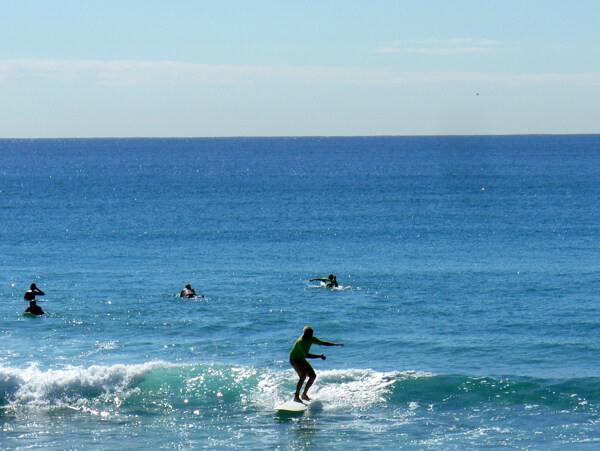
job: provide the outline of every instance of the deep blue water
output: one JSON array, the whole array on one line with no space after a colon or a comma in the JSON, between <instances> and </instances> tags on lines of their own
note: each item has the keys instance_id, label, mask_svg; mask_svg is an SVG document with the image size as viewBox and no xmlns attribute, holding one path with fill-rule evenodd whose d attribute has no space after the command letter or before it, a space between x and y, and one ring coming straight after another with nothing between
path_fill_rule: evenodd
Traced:
<instances>
[{"instance_id":1,"label":"deep blue water","mask_svg":"<svg viewBox=\"0 0 600 451\"><path fill-rule=\"evenodd\" d=\"M600 306L600 135L564 136L172 139L0 140L0 448L66 449L199 448L301 449L434 448L447 449L596 447L600 441ZM313 348L328 359L313 362L319 377L310 392L317 401L301 418L276 416L273 406L291 397L297 379L287 361L292 345L308 323L318 338L345 343L345 348ZM23 295L33 281L46 293L39 303L48 314L40 318L25 317ZM317 286L308 279L336 274L342 288L333 290ZM206 298L189 300L176 297L187 282Z\"/></svg>"}]
</instances>

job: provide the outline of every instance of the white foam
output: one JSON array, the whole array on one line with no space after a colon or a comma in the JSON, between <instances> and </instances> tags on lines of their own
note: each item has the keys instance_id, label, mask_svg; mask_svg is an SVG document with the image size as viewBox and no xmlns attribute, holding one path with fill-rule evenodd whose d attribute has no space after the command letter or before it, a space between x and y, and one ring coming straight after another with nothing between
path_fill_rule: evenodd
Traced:
<instances>
[{"instance_id":1,"label":"white foam","mask_svg":"<svg viewBox=\"0 0 600 451\"><path fill-rule=\"evenodd\" d=\"M351 290L354 289L350 286L344 286L340 285L336 287L327 287L327 284L324 282L320 282L320 284L318 285L307 285L309 289L310 288L331 288L332 291L340 291Z\"/></svg>"},{"instance_id":2,"label":"white foam","mask_svg":"<svg viewBox=\"0 0 600 451\"><path fill-rule=\"evenodd\" d=\"M393 372L379 372L368 369L348 369L342 370L317 371L317 378L309 393L312 398L323 403L323 409L328 410L345 409L361 409L368 408L377 403L382 403L386 401L385 395L390 392L392 384L399 380L408 378L429 377L431 374L411 372L407 373ZM298 377L293 369L280 372L268 372L258 384L258 394L255 398L255 402L265 406L274 405L289 400L293 393Z\"/></svg>"},{"instance_id":3,"label":"white foam","mask_svg":"<svg viewBox=\"0 0 600 451\"><path fill-rule=\"evenodd\" d=\"M274 370L242 366L226 367L198 366L197 370L188 373L188 369L197 365L184 365L156 361L142 364L96 365L88 367L66 366L60 368L44 369L34 364L24 369L0 365L0 401L10 406L61 406L86 410L107 403L118 408L131 390L136 390L151 372L163 369L181 368L185 375L185 387L189 397L197 392L202 393L206 385L216 384L215 392L217 397L225 396L221 385L235 384L231 389L238 393L241 400L268 409L292 398L298 379L294 369ZM426 373L379 372L369 369L317 370L317 380L308 394L322 404L324 410L362 410L379 403L385 403L394 383L400 380L431 376ZM92 399L97 399L100 403L88 403ZM207 380L216 375L216 382Z\"/></svg>"},{"instance_id":4,"label":"white foam","mask_svg":"<svg viewBox=\"0 0 600 451\"><path fill-rule=\"evenodd\" d=\"M139 384L149 372L157 368L164 368L172 366L163 362L151 362L146 364L130 365L119 364L108 366L97 366L83 367L67 366L61 369L50 369L44 370L33 364L25 369L0 366L0 394L4 400L11 404L42 405L58 405L79 400L90 396L113 395L121 391Z\"/></svg>"},{"instance_id":5,"label":"white foam","mask_svg":"<svg viewBox=\"0 0 600 451\"><path fill-rule=\"evenodd\" d=\"M313 388L312 397L321 401L333 408L352 408L359 409L366 408L376 403L385 403L384 395L388 392L389 388L398 378L396 373L386 373L367 370L351 369L353 370L333 370L320 372Z\"/></svg>"}]
</instances>

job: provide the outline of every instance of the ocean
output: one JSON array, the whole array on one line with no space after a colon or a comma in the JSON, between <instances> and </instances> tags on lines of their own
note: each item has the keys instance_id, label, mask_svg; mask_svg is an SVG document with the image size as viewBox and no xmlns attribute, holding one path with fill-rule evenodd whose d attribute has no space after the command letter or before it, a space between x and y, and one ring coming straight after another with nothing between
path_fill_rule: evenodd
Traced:
<instances>
[{"instance_id":1,"label":"ocean","mask_svg":"<svg viewBox=\"0 0 600 451\"><path fill-rule=\"evenodd\" d=\"M145 139L0 139L0 449L342 449L597 449L600 445L600 135L540 136ZM279 415L273 407L292 398L297 378L288 361L289 351L307 324L321 340L345 343L345 347L313 347L310 352L327 355L327 360L311 360L318 377L309 393L315 401L303 415ZM45 293L37 302L47 313L40 317L26 317L23 296L33 282ZM333 289L308 280L335 274L341 287ZM177 295L187 283L205 297L188 300Z\"/></svg>"}]
</instances>

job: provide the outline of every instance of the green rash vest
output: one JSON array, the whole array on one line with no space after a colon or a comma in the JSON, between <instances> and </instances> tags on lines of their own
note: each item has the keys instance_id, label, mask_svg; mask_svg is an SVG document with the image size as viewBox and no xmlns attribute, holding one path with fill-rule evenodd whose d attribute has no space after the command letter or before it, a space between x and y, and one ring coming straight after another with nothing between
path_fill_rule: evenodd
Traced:
<instances>
[{"instance_id":1,"label":"green rash vest","mask_svg":"<svg viewBox=\"0 0 600 451\"><path fill-rule=\"evenodd\" d=\"M313 336L310 340L305 340L301 337L297 340L289 356L290 360L305 360L309 352L310 348L312 344L322 345L323 341Z\"/></svg>"}]
</instances>

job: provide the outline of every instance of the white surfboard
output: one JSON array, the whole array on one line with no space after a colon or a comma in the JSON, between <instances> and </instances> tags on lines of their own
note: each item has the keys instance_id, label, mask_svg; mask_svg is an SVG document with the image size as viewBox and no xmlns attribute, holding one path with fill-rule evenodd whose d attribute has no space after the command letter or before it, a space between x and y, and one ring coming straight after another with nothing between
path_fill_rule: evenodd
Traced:
<instances>
[{"instance_id":1,"label":"white surfboard","mask_svg":"<svg viewBox=\"0 0 600 451\"><path fill-rule=\"evenodd\" d=\"M276 411L283 412L289 412L298 413L306 411L309 405L303 403L299 403L295 401L291 400L281 404L277 405L275 408Z\"/></svg>"}]
</instances>

